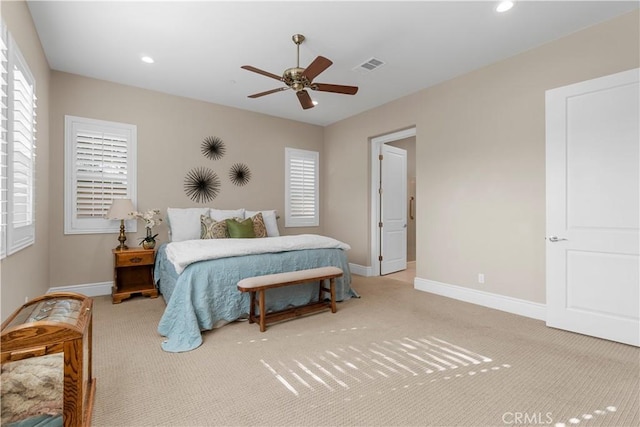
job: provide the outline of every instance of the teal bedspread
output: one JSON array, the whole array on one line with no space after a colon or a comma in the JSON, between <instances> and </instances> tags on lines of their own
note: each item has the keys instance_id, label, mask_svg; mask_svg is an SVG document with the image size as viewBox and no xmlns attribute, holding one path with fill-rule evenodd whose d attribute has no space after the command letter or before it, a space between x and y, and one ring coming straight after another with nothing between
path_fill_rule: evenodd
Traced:
<instances>
[{"instance_id":1,"label":"teal bedspread","mask_svg":"<svg viewBox=\"0 0 640 427\"><path fill-rule=\"evenodd\" d=\"M174 267L167 259L164 244L159 247L154 270L154 280L166 302L167 306L158 326L158 332L166 338L161 347L168 352L183 352L193 350L202 344L201 330L210 330L236 320L248 317L249 307L249 294L237 290L237 282L247 277L326 266L335 266L341 268L344 273L343 277L336 279L336 298L339 302L357 295L351 289L351 279L346 254L342 249L314 249L240 256L196 262L186 267L179 276ZM267 310L280 310L288 307L305 304L318 299L318 282L298 286L273 289L267 293Z\"/></svg>"}]
</instances>

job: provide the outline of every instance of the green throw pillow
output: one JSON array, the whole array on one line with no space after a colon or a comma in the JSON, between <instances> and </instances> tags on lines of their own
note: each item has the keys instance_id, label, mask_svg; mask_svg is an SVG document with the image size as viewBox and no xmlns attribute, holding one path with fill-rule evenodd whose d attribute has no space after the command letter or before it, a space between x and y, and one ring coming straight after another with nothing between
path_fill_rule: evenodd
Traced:
<instances>
[{"instance_id":1,"label":"green throw pillow","mask_svg":"<svg viewBox=\"0 0 640 427\"><path fill-rule=\"evenodd\" d=\"M235 219L229 219L225 220L227 227L228 233L231 238L254 238L255 236L254 227L252 219L249 218L239 222Z\"/></svg>"}]
</instances>

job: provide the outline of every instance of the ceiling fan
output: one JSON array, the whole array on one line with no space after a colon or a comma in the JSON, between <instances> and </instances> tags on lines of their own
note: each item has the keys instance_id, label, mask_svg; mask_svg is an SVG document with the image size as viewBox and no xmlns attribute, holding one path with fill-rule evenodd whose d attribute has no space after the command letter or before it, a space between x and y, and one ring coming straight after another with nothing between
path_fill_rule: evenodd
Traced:
<instances>
[{"instance_id":1,"label":"ceiling fan","mask_svg":"<svg viewBox=\"0 0 640 427\"><path fill-rule=\"evenodd\" d=\"M319 56L306 68L300 68L299 63L299 51L300 45L306 38L300 34L296 34L291 37L293 41L297 46L297 63L296 67L286 69L281 77L277 75L257 68L249 65L245 65L240 68L250 71L278 80L286 84L286 87L282 87L259 93L247 96L250 98L256 98L278 92L290 89L295 90L299 101L303 109L313 108L314 104L309 94L305 89L310 89L316 91L330 92L344 94L353 95L357 93L358 87L313 82L312 80L334 63L325 57Z\"/></svg>"}]
</instances>

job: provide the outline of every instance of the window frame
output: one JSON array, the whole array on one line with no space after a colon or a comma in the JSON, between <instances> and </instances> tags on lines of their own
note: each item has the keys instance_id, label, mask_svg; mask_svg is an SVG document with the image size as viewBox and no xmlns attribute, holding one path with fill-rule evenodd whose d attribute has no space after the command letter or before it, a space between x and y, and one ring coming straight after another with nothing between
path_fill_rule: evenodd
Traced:
<instances>
[{"instance_id":1,"label":"window frame","mask_svg":"<svg viewBox=\"0 0 640 427\"><path fill-rule=\"evenodd\" d=\"M315 227L319 226L320 220L319 189L320 191L319 170L319 152L315 151L285 147L285 227L289 228L294 227ZM294 212L296 208L293 201L292 186L292 161L311 161L314 167L313 176L313 189L311 190L313 197L313 215L296 215Z\"/></svg>"},{"instance_id":2,"label":"window frame","mask_svg":"<svg viewBox=\"0 0 640 427\"><path fill-rule=\"evenodd\" d=\"M137 125L65 115L65 130L64 155L65 161L64 168L65 180L64 203L64 235L85 234L96 234L113 233L119 231L120 223L103 217L83 218L78 218L76 214L78 184L77 179L78 172L77 161L78 154L77 145L77 133L88 132L116 135L125 139L127 147L126 161L127 189L124 197L131 199L133 206L137 205ZM134 219L125 221L127 231L137 232L137 221Z\"/></svg>"}]
</instances>

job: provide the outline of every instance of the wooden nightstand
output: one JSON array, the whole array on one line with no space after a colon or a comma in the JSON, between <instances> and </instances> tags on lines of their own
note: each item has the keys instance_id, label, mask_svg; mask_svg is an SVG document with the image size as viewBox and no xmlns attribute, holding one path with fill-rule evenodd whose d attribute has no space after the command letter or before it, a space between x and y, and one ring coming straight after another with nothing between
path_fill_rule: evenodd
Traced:
<instances>
[{"instance_id":1,"label":"wooden nightstand","mask_svg":"<svg viewBox=\"0 0 640 427\"><path fill-rule=\"evenodd\" d=\"M158 297L158 292L153 283L153 273L155 257L155 251L151 249L140 248L131 248L123 250L113 249L114 259L114 284L112 290L112 303L119 303L123 300L129 298L134 294L139 294L153 298Z\"/></svg>"}]
</instances>

